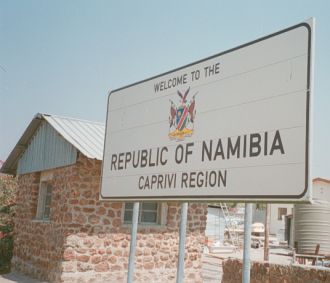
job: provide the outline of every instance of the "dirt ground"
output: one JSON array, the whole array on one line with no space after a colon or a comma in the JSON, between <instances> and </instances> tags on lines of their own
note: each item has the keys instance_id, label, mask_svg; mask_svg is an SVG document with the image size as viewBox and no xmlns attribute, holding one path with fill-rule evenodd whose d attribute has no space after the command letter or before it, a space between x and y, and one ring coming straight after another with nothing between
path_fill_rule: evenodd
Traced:
<instances>
[{"instance_id":1,"label":"dirt ground","mask_svg":"<svg viewBox=\"0 0 330 283\"><path fill-rule=\"evenodd\" d=\"M2 275L0 275L0 283L48 283L44 281L39 281L35 279L30 278L22 274L14 272L11 272L13 273Z\"/></svg>"}]
</instances>

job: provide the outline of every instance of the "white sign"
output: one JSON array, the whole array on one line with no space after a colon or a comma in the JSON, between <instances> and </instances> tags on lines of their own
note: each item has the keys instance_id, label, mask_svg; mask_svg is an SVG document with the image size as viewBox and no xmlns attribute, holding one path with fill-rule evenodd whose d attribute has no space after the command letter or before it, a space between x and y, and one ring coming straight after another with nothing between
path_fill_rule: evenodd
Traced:
<instances>
[{"instance_id":1,"label":"white sign","mask_svg":"<svg viewBox=\"0 0 330 283\"><path fill-rule=\"evenodd\" d=\"M309 184L309 151L312 39L313 21L307 23L303 23L172 71L113 91L109 95L102 179L101 198L115 200L235 200L239 201L256 200L270 201L307 200Z\"/></svg>"}]
</instances>

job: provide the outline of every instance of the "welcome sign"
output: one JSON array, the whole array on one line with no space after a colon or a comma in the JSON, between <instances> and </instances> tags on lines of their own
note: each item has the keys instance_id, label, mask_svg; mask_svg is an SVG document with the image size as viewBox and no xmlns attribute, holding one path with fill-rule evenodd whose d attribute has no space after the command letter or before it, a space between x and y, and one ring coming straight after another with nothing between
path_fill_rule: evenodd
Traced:
<instances>
[{"instance_id":1,"label":"welcome sign","mask_svg":"<svg viewBox=\"0 0 330 283\"><path fill-rule=\"evenodd\" d=\"M305 200L309 187L309 152L312 40L313 21L297 25L265 37L155 77L113 91L109 94L106 133L102 175L101 198L115 200L235 200L239 201L256 200L270 201Z\"/></svg>"}]
</instances>

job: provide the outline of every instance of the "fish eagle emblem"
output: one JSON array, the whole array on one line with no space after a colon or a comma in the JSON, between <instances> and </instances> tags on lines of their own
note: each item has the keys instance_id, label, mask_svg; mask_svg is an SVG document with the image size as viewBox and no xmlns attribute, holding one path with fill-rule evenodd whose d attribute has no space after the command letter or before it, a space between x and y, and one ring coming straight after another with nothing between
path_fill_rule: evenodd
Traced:
<instances>
[{"instance_id":1,"label":"fish eagle emblem","mask_svg":"<svg viewBox=\"0 0 330 283\"><path fill-rule=\"evenodd\" d=\"M180 97L178 106L170 99L171 106L170 104L169 128L169 135L170 139L176 140L181 141L179 140L184 140L185 137L191 137L194 131L194 123L196 115L195 102L195 98L197 94L196 92L188 103L187 98L190 90L190 86L184 93L177 91L178 96Z\"/></svg>"}]
</instances>

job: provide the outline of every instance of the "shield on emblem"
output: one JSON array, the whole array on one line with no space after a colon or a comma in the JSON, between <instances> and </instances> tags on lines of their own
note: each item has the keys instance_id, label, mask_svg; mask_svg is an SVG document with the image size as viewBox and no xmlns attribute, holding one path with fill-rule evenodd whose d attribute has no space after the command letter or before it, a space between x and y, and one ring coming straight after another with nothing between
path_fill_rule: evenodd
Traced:
<instances>
[{"instance_id":1,"label":"shield on emblem","mask_svg":"<svg viewBox=\"0 0 330 283\"><path fill-rule=\"evenodd\" d=\"M184 106L181 106L177 108L176 115L176 119L177 129L180 131L182 131L185 127L187 123L188 117L188 108Z\"/></svg>"}]
</instances>

